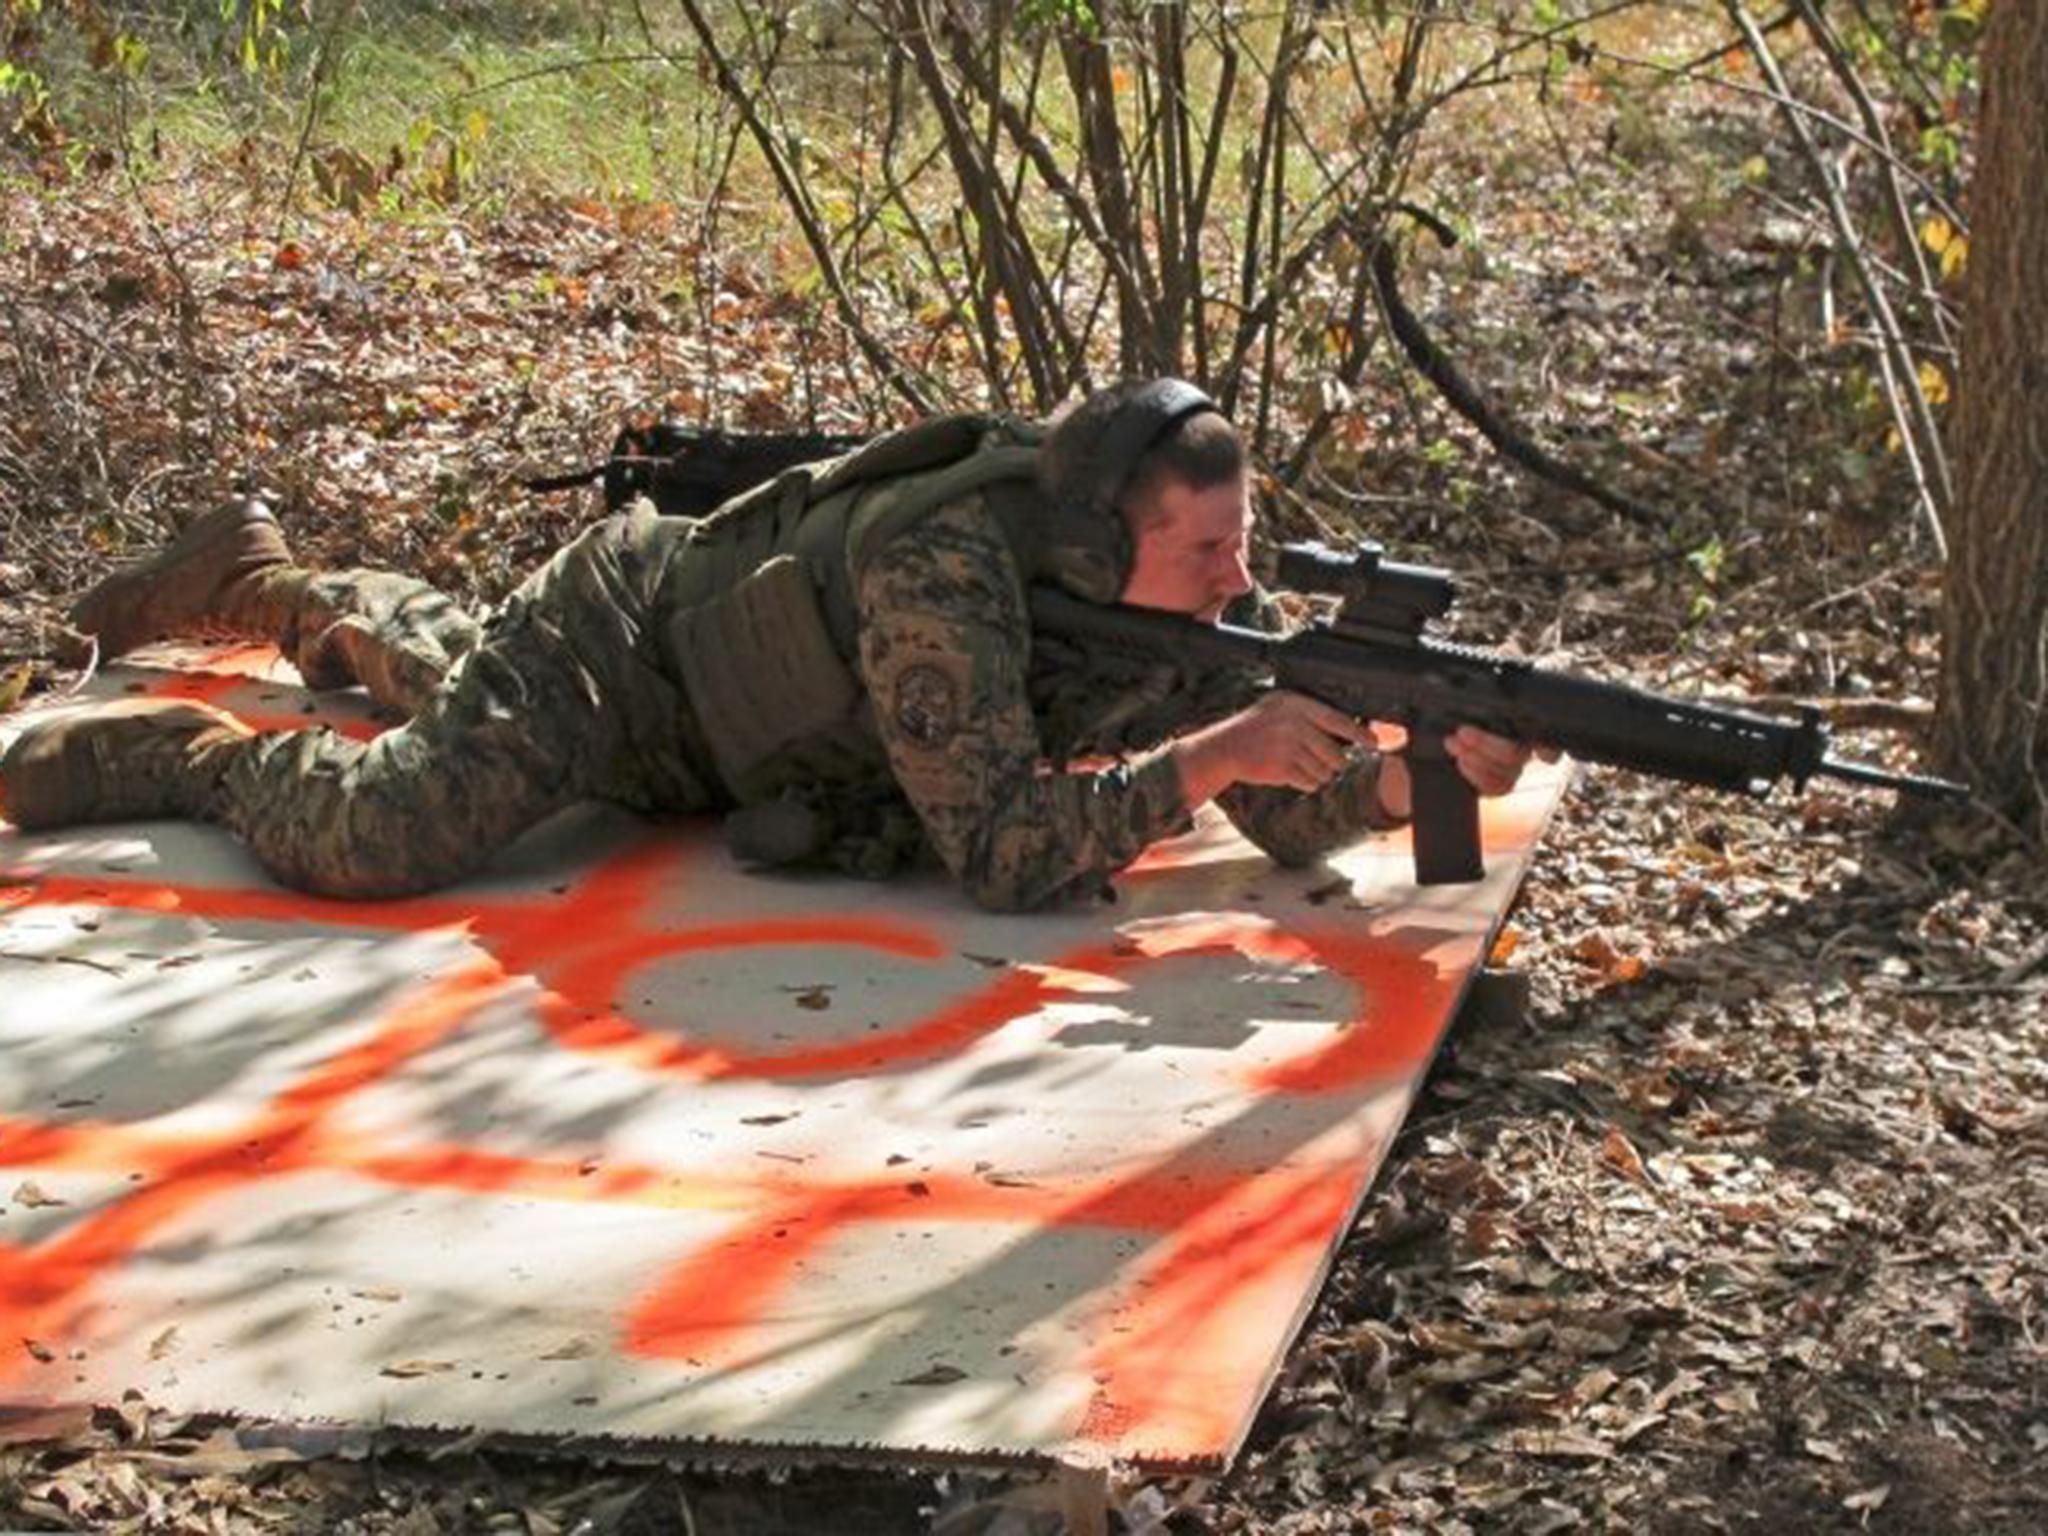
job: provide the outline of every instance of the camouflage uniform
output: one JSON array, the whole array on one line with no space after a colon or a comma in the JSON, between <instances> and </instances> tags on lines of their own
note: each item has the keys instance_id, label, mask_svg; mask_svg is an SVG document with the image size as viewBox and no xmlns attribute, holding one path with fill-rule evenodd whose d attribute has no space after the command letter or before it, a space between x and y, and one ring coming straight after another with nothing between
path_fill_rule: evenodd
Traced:
<instances>
[{"instance_id":1,"label":"camouflage uniform","mask_svg":"<svg viewBox=\"0 0 2048 1536\"><path fill-rule=\"evenodd\" d=\"M1024 594L1002 535L977 503L949 505L871 560L861 582L861 669L893 773L943 862L976 900L1001 909L1031 907L1076 890L1093 888L1155 841L1187 830L1191 820L1165 742L1252 704L1265 686L1254 674L1218 671L1190 680L1173 663L1136 661L1031 632ZM1316 795L1241 785L1224 792L1218 802L1239 828L1281 862L1303 863L1386 821L1377 811L1378 758L1362 754ZM1106 754L1126 758L1118 767L1094 772L1048 771L1048 766ZM1230 617L1277 629L1273 605L1247 601Z\"/></svg>"},{"instance_id":2,"label":"camouflage uniform","mask_svg":"<svg viewBox=\"0 0 2048 1536\"><path fill-rule=\"evenodd\" d=\"M215 810L282 883L325 894L366 897L411 893L458 880L543 816L581 799L607 799L644 810L703 810L718 804L692 747L682 696L651 625L672 553L689 524L644 512L607 519L564 548L481 625L424 584L386 573L350 572L312 578L297 601L280 643L322 687L360 681L384 704L413 712L409 723L363 744L323 728L260 735L234 759L215 796Z\"/></svg>"},{"instance_id":3,"label":"camouflage uniform","mask_svg":"<svg viewBox=\"0 0 2048 1536\"><path fill-rule=\"evenodd\" d=\"M1190 826L1177 773L1162 743L1252 703L1263 685L1251 675L1219 672L1188 680L1172 664L1136 662L1031 633L1013 537L980 492L947 501L866 552L855 574L852 670L863 698L824 756L811 745L733 783L685 690L676 619L696 523L642 509L606 520L566 547L481 626L431 589L401 577L363 572L303 578L281 641L311 680L325 687L356 681L413 719L366 745L324 729L259 736L236 756L215 797L217 812L284 884L324 893L368 897L409 893L458 879L544 815L578 800L605 799L646 811L695 812L765 804L802 809L804 834L776 856L884 875L929 848L980 904L1012 910L1095 889L1152 843ZM1377 824L1377 759L1363 754L1317 795L1236 786L1219 801L1234 821L1279 860L1301 863ZM1067 771L1057 764L1107 753L1124 759L1109 768ZM1271 607L1232 614L1271 624Z\"/></svg>"}]
</instances>

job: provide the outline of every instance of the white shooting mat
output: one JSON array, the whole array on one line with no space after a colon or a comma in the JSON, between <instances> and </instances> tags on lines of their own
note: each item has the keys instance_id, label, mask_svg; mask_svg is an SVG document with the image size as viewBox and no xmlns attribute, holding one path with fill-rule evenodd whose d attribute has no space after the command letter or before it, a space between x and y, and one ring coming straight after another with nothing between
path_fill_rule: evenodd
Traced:
<instances>
[{"instance_id":1,"label":"white shooting mat","mask_svg":"<svg viewBox=\"0 0 2048 1536\"><path fill-rule=\"evenodd\" d=\"M218 828L156 822L29 836L0 826L0 1404L114 1403L131 1387L161 1406L257 1419L724 1445L1217 1468L1235 1452L1521 876L1565 778L1547 767L1486 810L1489 877L1480 885L1416 889L1406 833L1370 839L1315 870L1279 870L1219 820L1156 852L1117 881L1117 898L1022 917L981 914L936 875L883 884L741 872L709 822L656 826L598 809L558 817L465 886L413 901L341 904L281 890ZM264 728L307 723L314 705L270 651L158 650L96 678L93 691L206 697ZM360 706L328 696L321 717L367 733Z\"/></svg>"}]
</instances>

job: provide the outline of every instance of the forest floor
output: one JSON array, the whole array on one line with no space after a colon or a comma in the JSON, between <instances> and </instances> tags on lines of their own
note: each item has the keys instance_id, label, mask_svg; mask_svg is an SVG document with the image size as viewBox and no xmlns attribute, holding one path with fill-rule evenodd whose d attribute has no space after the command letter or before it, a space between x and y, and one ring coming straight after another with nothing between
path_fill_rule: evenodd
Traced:
<instances>
[{"instance_id":1,"label":"forest floor","mask_svg":"<svg viewBox=\"0 0 2048 1536\"><path fill-rule=\"evenodd\" d=\"M1456 1029L1236 1468L1215 1483L1128 1480L1112 1490L1125 1531L1731 1531L2032 1532L2048 1529L2048 912L2038 854L1987 830L1898 818L1886 798L1827 786L1761 803L1597 772L1583 776L1536 864L1476 1001ZM241 483L272 493L309 562L392 564L487 601L594 515L580 496L530 496L517 478L595 460L626 413L652 406L745 428L877 426L874 389L771 261L713 259L678 209L534 198L484 214L303 214L278 238L276 208L231 165L161 163L138 193L117 170L20 172L0 193L0 705L74 682L85 653L61 622L63 597ZM1908 766L1933 692L1940 584L1875 421L1857 401L1855 348L1820 333L1804 238L1742 184L1771 170L1771 122L1751 107L1689 101L1679 127L1651 112L1576 121L1518 158L1494 145L1437 149L1423 184L1460 188L1466 244L1410 260L1409 295L1449 349L1535 431L1684 520L1685 535L1632 525L1517 476L1391 361L1373 374L1312 493L1323 514L1468 578L1460 633L1671 690L1822 705L1856 754ZM396 1532L1035 1532L1057 1528L1039 1485L956 1473L607 1466L467 1446L429 1457L363 1441L321 1457L258 1449L135 1403L84 1420L0 1423L0 1524L32 1529ZM884 315L881 328L909 351L948 343Z\"/></svg>"}]
</instances>

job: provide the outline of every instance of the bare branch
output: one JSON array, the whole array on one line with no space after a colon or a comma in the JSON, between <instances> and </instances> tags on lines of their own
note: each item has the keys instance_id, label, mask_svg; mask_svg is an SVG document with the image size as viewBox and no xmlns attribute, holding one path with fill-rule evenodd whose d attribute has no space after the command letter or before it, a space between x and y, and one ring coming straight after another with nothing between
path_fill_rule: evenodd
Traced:
<instances>
[{"instance_id":1,"label":"bare branch","mask_svg":"<svg viewBox=\"0 0 2048 1536\"><path fill-rule=\"evenodd\" d=\"M1837 176L1813 136L1805 117L1788 105L1780 109L1789 129L1814 175L1836 233L1839 248L1861 288L1884 343L1886 391L1903 442L1917 437L1917 458L1930 473L1918 479L1919 505L1938 554L1946 559L1945 515L1954 498L1953 483L1937 426L1919 380L1918 368L1883 289L1865 258L1862 243ZM1769 44L1741 0L1723 0L1729 15L1743 34L1760 69L1778 96L1789 102L1792 96ZM1917 475L1921 464L1909 459Z\"/></svg>"},{"instance_id":2,"label":"bare branch","mask_svg":"<svg viewBox=\"0 0 2048 1536\"><path fill-rule=\"evenodd\" d=\"M889 350L867 327L847 288L814 205L723 50L719 46L697 0L678 0L698 39L704 58L710 63L721 92L735 105L769 168L818 265L821 277L832 295L841 320L879 376L916 410L930 411L929 399Z\"/></svg>"},{"instance_id":3,"label":"bare branch","mask_svg":"<svg viewBox=\"0 0 2048 1536\"><path fill-rule=\"evenodd\" d=\"M1945 303L1937 291L1924 250L1907 205L1895 158L1882 158L1879 163L1895 239L1912 264L1920 305L1943 347L1953 346L1954 338ZM1827 59L1839 82L1854 102L1866 132L1891 155L1891 143L1881 115L1838 37L1812 0L1794 0L1791 7Z\"/></svg>"}]
</instances>

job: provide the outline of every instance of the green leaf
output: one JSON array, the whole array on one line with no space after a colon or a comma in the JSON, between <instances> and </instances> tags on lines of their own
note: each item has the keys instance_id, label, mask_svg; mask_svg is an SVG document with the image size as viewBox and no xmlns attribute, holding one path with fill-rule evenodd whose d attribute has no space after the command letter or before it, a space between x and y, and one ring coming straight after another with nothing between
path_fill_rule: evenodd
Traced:
<instances>
[{"instance_id":1,"label":"green leaf","mask_svg":"<svg viewBox=\"0 0 2048 1536\"><path fill-rule=\"evenodd\" d=\"M1707 542L1687 554L1687 561L1706 584L1711 585L1718 581L1726 556L1726 549L1718 535L1713 535Z\"/></svg>"}]
</instances>

